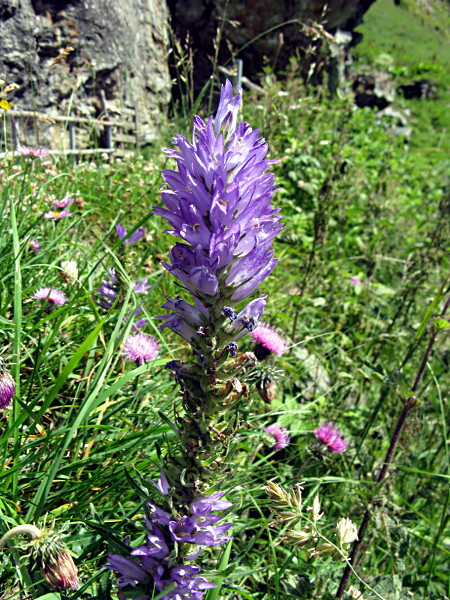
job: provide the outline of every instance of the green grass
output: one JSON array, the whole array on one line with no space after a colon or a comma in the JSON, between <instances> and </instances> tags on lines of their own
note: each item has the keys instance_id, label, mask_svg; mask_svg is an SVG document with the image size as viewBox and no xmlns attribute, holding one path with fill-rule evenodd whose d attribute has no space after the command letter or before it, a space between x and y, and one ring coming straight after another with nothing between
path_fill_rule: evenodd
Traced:
<instances>
[{"instance_id":1,"label":"green grass","mask_svg":"<svg viewBox=\"0 0 450 600\"><path fill-rule=\"evenodd\" d=\"M373 65L391 65L391 71L397 84L407 83L414 80L426 79L436 83L438 97L425 100L403 100L399 96L397 102L399 106L409 108L412 112L411 124L413 128L412 145L424 154L433 152L441 161L450 150L450 120L448 106L450 98L450 11L444 2L432 2L425 4L413 0L403 1L397 6L390 0L377 0L365 15L363 23L356 30L364 35L362 42L355 49L354 54L357 61L357 68L366 63Z\"/></svg>"}]
</instances>

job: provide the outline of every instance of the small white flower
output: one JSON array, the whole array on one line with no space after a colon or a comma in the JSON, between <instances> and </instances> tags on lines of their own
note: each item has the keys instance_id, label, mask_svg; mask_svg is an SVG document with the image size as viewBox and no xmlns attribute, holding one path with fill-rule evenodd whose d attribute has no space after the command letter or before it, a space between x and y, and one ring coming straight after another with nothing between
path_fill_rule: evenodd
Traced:
<instances>
[{"instance_id":1,"label":"small white flower","mask_svg":"<svg viewBox=\"0 0 450 600\"><path fill-rule=\"evenodd\" d=\"M341 547L347 544L351 544L353 542L358 539L357 528L355 524L349 519L344 517L339 520L336 527L336 533L339 544Z\"/></svg>"}]
</instances>

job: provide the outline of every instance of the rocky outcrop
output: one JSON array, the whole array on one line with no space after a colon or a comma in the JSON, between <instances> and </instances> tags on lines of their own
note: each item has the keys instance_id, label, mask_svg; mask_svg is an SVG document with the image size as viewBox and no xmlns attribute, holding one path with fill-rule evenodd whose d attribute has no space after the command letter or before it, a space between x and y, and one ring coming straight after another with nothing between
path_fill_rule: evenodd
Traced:
<instances>
[{"instance_id":1,"label":"rocky outcrop","mask_svg":"<svg viewBox=\"0 0 450 600\"><path fill-rule=\"evenodd\" d=\"M243 0L232 2L225 0L168 0L172 16L172 25L175 35L182 43L187 39L193 50L195 81L200 89L212 72L212 67L218 46L218 65L230 64L235 56L244 60L244 75L256 81L266 65L278 73L287 70L291 57L297 56L301 75L313 83L319 81L330 60L328 33L334 34L339 30L351 32L361 22L362 16L375 0ZM357 41L358 34L351 34L350 43Z\"/></svg>"},{"instance_id":2,"label":"rocky outcrop","mask_svg":"<svg viewBox=\"0 0 450 600\"><path fill-rule=\"evenodd\" d=\"M170 79L167 65L168 13L166 3L157 0L0 0L0 75L8 84L17 83L20 87L11 98L17 109L32 109L49 114L56 112L66 114L70 111L83 116L98 117L106 106L113 116L120 116L122 108L137 109L139 117L139 131L142 143L147 143L154 139L170 98ZM61 53L67 47L74 48Z\"/></svg>"}]
</instances>

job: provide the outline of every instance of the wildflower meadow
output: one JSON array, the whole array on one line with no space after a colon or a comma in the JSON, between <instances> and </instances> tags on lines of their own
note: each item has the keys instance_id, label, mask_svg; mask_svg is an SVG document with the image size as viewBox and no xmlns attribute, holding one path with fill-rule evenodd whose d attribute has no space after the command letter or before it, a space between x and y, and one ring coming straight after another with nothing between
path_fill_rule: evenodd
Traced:
<instances>
[{"instance_id":1,"label":"wildflower meadow","mask_svg":"<svg viewBox=\"0 0 450 600\"><path fill-rule=\"evenodd\" d=\"M370 109L356 109L349 98L331 98L321 89L309 90L291 76L281 83L268 73L263 90L246 92L223 79L211 109L200 108L188 119L176 118L161 131L161 140L142 154L71 163L56 159L45 148L21 146L1 158L0 243L0 439L2 451L0 478L0 598L21 600L110 599L160 600L419 599L445 600L450 595L449 458L447 407L450 314L449 243L450 191L447 162L439 155L420 152L385 131Z\"/></svg>"}]
</instances>

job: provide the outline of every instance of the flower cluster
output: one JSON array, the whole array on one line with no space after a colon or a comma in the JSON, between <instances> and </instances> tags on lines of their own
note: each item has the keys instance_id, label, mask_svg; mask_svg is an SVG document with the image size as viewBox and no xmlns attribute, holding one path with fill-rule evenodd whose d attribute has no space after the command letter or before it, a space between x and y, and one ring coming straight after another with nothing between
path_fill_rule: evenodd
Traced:
<instances>
[{"instance_id":1,"label":"flower cluster","mask_svg":"<svg viewBox=\"0 0 450 600\"><path fill-rule=\"evenodd\" d=\"M321 503L317 493L314 498L311 506L304 509L301 484L297 484L295 488L286 490L274 481L269 481L264 488L269 498L269 509L275 517L275 521L271 525L282 525L284 532L284 541L288 542L290 547L306 550L309 557L331 557L338 560L346 559L347 553L351 544L359 538L356 526L350 519L343 517L336 523L336 532L337 546L328 540L320 531L319 521L325 516L321 509ZM300 528L296 527L300 523Z\"/></svg>"},{"instance_id":2,"label":"flower cluster","mask_svg":"<svg viewBox=\"0 0 450 600\"><path fill-rule=\"evenodd\" d=\"M326 421L317 428L314 431L316 437L322 444L326 446L329 452L342 454L345 451L349 444L348 440L342 437L340 430L331 422Z\"/></svg>"},{"instance_id":3,"label":"flower cluster","mask_svg":"<svg viewBox=\"0 0 450 600\"><path fill-rule=\"evenodd\" d=\"M131 550L128 557L109 553L107 567L119 573L119 587L130 585L141 593L140 600L150 599L155 591L160 592L174 585L173 589L163 596L164 600L174 599L179 600L190 599L194 600L201 599L205 591L216 586L199 575L200 567L183 564L196 559L204 546L220 545L232 538L226 534L232 523L215 525L222 517L215 512L231 508L231 503L222 499L224 492L220 492L197 499L189 504L189 514L179 518L155 505L149 503L149 518L145 517L145 523L148 531L146 543ZM157 486L164 495L168 494L169 488L166 476L162 473ZM174 553L177 547L179 554Z\"/></svg>"},{"instance_id":4,"label":"flower cluster","mask_svg":"<svg viewBox=\"0 0 450 600\"><path fill-rule=\"evenodd\" d=\"M198 116L194 117L192 144L180 134L173 139L177 149L167 151L169 155L177 160L178 170L163 170L163 176L168 188L161 193L165 207L156 207L154 212L164 217L170 225L168 232L182 240L176 243L170 254L170 264L163 264L193 296L194 306L179 299L169 299L163 306L173 312L159 317L164 320L162 327L168 327L184 338L197 350L201 350L210 336L215 335L223 322L223 315L231 320L225 334L220 341L226 343L237 339L255 327L263 313L265 302L263 297L253 300L237 315L233 308L253 293L277 264L271 248L273 238L282 229L281 218L270 204L275 189L273 174L265 172L273 161L265 159L268 149L264 139L247 123L241 122L236 125L241 98L240 89L234 97L231 83L227 81L222 90L218 109L215 118L211 116L206 123Z\"/></svg>"},{"instance_id":5,"label":"flower cluster","mask_svg":"<svg viewBox=\"0 0 450 600\"><path fill-rule=\"evenodd\" d=\"M55 200L52 205L51 210L43 214L43 218L49 220L57 221L61 219L72 215L72 214L67 207L71 205L75 200L74 198L67 196L60 200Z\"/></svg>"}]
</instances>

